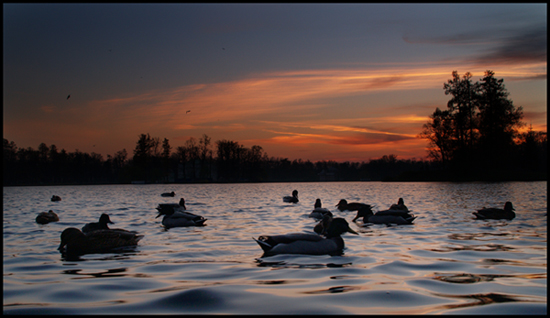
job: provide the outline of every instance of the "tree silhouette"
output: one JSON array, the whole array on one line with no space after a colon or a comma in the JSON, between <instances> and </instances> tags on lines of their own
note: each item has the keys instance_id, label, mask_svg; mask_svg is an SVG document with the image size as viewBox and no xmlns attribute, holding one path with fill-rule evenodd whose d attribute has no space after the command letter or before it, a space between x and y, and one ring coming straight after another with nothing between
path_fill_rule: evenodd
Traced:
<instances>
[{"instance_id":1,"label":"tree silhouette","mask_svg":"<svg viewBox=\"0 0 550 318\"><path fill-rule=\"evenodd\" d=\"M480 111L478 115L479 121L479 130L480 138L479 142L480 156L483 160L483 169L504 169L509 164L514 145L514 139L518 134L517 129L524 125L521 121L523 116L522 107L515 108L512 101L507 98L509 94L506 90L503 84L503 79L497 80L494 76L494 72L490 71L486 71L485 76L481 79L479 101L479 107Z\"/></svg>"}]
</instances>

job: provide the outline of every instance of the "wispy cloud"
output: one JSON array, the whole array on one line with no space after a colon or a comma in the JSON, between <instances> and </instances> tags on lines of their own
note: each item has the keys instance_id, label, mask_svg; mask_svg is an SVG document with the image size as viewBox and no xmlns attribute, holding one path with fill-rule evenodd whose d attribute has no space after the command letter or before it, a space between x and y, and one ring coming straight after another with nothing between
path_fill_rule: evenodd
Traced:
<instances>
[{"instance_id":1,"label":"wispy cloud","mask_svg":"<svg viewBox=\"0 0 550 318\"><path fill-rule=\"evenodd\" d=\"M526 28L522 28L510 30L491 30L468 32L444 36L437 36L427 37L406 35L402 37L404 41L411 44L428 44L451 45L468 46L472 45L486 47L483 50L463 60L463 63L471 64L475 66L500 65L512 65L530 63L542 63L546 64L547 58L547 25L538 25Z\"/></svg>"}]
</instances>

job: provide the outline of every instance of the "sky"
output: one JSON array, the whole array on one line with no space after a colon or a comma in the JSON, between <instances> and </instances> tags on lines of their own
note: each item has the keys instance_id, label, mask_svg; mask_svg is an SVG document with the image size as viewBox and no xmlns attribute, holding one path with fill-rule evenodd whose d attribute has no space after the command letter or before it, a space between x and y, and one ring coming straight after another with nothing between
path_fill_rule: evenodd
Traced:
<instances>
[{"instance_id":1,"label":"sky","mask_svg":"<svg viewBox=\"0 0 550 318\"><path fill-rule=\"evenodd\" d=\"M125 148L130 158L141 134L168 140L174 151L192 137L197 141L206 133L214 146L217 140L235 141L248 148L259 144L269 157L318 161L325 160L361 162L392 154L399 159L426 159L428 141L417 137L436 108L445 109L450 98L442 88L456 70L461 76L470 71L473 81L480 81L486 70L493 70L497 79L502 79L514 106L523 108L523 122L536 131L547 131L547 4L163 4L29 4L3 3L3 136L20 148L37 148L41 143L71 152L99 153L105 158Z\"/></svg>"}]
</instances>

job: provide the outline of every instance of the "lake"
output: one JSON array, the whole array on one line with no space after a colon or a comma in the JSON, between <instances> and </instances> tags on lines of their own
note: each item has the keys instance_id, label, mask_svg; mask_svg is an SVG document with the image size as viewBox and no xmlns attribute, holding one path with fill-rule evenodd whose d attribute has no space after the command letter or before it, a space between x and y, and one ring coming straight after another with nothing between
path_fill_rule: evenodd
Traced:
<instances>
[{"instance_id":1,"label":"lake","mask_svg":"<svg viewBox=\"0 0 550 318\"><path fill-rule=\"evenodd\" d=\"M4 314L547 314L547 182L457 183L318 182L313 183L197 184L163 184L3 187L3 224ZM261 235L311 231L317 220L308 217L317 198L338 217L344 217L359 235L344 233L345 248L342 256L281 255L262 257L262 250L253 239ZM107 213L115 224L110 227L137 231L144 236L137 246L117 253L87 254L77 259L65 259L58 250L61 232L68 227L82 228L85 223L97 222L101 213ZM372 204L376 211L389 208L400 196L417 217L412 225L363 225L351 222L356 212L339 212L334 206L341 199ZM207 218L206 226L164 229L155 207L160 203L177 203L181 197L185 198L187 210ZM472 212L483 207L502 207L507 200L514 204L516 216L513 220L474 220ZM60 221L43 225L35 223L36 214L51 210L59 215ZM281 197L290 195L293 189L299 190L299 204L284 203ZM161 197L161 192L176 192L176 197ZM63 201L50 202L52 195L59 195Z\"/></svg>"}]
</instances>

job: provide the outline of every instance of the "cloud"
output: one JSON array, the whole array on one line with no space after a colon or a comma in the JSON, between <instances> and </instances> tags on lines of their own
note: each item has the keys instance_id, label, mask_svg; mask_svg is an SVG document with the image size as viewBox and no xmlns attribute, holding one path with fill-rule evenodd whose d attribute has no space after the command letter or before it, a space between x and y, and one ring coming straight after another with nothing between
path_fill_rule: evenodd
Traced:
<instances>
[{"instance_id":1,"label":"cloud","mask_svg":"<svg viewBox=\"0 0 550 318\"><path fill-rule=\"evenodd\" d=\"M538 25L512 30L491 30L470 32L438 37L423 37L406 35L402 37L404 41L410 44L432 44L441 45L474 46L489 46L491 47L462 61L476 66L497 65L505 65L531 63L542 63L546 64L547 58L547 25Z\"/></svg>"},{"instance_id":2,"label":"cloud","mask_svg":"<svg viewBox=\"0 0 550 318\"><path fill-rule=\"evenodd\" d=\"M473 59L473 62L478 65L495 64L505 65L509 64L530 63L538 63L542 62L546 63L547 59L547 29L545 25L521 31L517 34L502 38L497 46L488 50L488 52Z\"/></svg>"}]
</instances>

